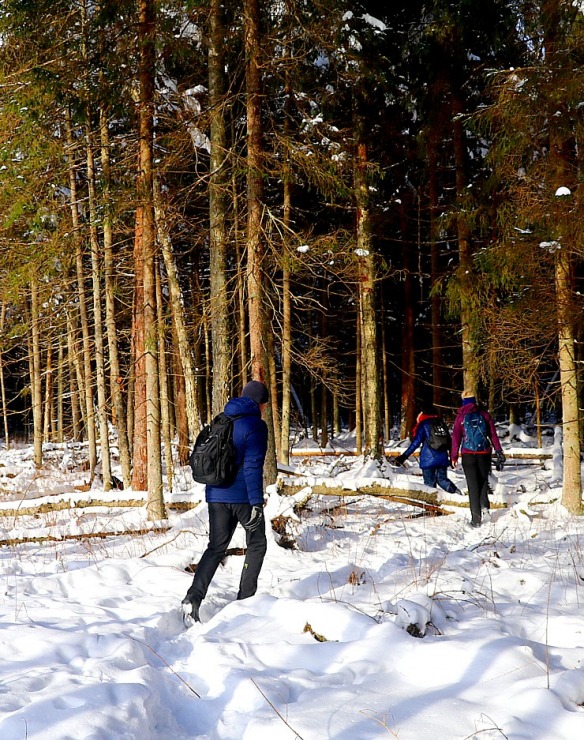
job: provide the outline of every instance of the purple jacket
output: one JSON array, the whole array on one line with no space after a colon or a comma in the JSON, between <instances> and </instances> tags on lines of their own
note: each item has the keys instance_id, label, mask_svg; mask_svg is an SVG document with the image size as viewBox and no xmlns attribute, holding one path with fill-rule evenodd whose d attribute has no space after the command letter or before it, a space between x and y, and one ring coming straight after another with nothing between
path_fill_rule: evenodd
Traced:
<instances>
[{"instance_id":1,"label":"purple jacket","mask_svg":"<svg viewBox=\"0 0 584 740\"><path fill-rule=\"evenodd\" d=\"M239 397L228 401L223 412L229 416L237 416L234 422L233 433L233 441L236 452L239 468L234 482L226 486L206 486L206 501L221 503L248 503L252 505L263 505L263 468L267 449L268 431L266 423L262 420L259 406L253 399L246 397Z\"/></svg>"},{"instance_id":2,"label":"purple jacket","mask_svg":"<svg viewBox=\"0 0 584 740\"><path fill-rule=\"evenodd\" d=\"M487 422L488 434L493 446L496 451L502 451L502 447L495 426L494 422L488 411L480 407L475 403L466 403L458 409L456 418L453 427L452 436L451 459L454 461L458 459L460 449L461 454L491 454L491 446L479 452L465 449L464 444L464 438L465 434L464 430L463 419L465 415L471 412L479 412Z\"/></svg>"}]
</instances>

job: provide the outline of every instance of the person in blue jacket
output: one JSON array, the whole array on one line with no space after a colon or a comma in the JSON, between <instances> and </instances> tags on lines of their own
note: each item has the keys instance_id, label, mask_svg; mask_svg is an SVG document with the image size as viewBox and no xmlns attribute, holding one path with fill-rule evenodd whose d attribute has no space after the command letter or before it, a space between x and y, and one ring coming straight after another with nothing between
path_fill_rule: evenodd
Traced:
<instances>
[{"instance_id":1,"label":"person in blue jacket","mask_svg":"<svg viewBox=\"0 0 584 740\"><path fill-rule=\"evenodd\" d=\"M192 584L182 602L184 622L187 626L200 620L199 609L214 575L225 554L238 523L242 525L246 534L246 553L237 598L242 599L255 595L257 588L257 582L267 548L263 508L264 502L263 468L267 450L268 430L262 414L269 400L268 388L260 381L253 380L245 385L240 397L229 399L223 412L228 416L234 417L233 436L238 472L232 484L220 486L207 485L205 490L209 519L209 543L197 567Z\"/></svg>"},{"instance_id":2,"label":"person in blue jacket","mask_svg":"<svg viewBox=\"0 0 584 740\"><path fill-rule=\"evenodd\" d=\"M446 430L442 419L433 407L428 407L418 415L416 424L412 432L412 441L407 449L393 460L393 465L402 465L413 452L420 446L419 465L422 470L425 485L432 487L439 486L449 493L461 493L455 484L447 477L447 470L450 464L449 456L450 448L450 435L446 437L441 449L435 449L431 446L435 437L431 431L436 420L442 422L441 426Z\"/></svg>"}]
</instances>

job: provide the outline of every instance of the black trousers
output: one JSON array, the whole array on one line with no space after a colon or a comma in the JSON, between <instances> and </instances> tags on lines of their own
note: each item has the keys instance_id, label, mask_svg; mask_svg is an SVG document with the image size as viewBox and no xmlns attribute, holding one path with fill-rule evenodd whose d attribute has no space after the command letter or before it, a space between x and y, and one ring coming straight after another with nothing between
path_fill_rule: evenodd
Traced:
<instances>
[{"instance_id":1,"label":"black trousers","mask_svg":"<svg viewBox=\"0 0 584 740\"><path fill-rule=\"evenodd\" d=\"M462 465L468 487L471 515L471 519L473 523L481 523L481 510L490 508L488 496L488 478L491 468L491 454L473 454L463 453L461 456Z\"/></svg>"},{"instance_id":2,"label":"black trousers","mask_svg":"<svg viewBox=\"0 0 584 740\"><path fill-rule=\"evenodd\" d=\"M212 579L225 554L238 523L243 526L250 519L252 507L248 504L208 503L210 535L208 545L197 567L192 584L187 593L187 597L193 604L200 604L206 594ZM237 598L242 599L255 595L257 588L257 582L267 548L265 526L260 526L253 531L246 530L246 553Z\"/></svg>"}]
</instances>

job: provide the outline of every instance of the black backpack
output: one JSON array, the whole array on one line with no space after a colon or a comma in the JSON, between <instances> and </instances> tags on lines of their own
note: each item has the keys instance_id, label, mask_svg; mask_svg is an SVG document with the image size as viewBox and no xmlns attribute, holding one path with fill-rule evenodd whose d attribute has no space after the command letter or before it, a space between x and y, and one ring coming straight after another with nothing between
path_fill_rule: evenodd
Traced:
<instances>
[{"instance_id":1,"label":"black backpack","mask_svg":"<svg viewBox=\"0 0 584 740\"><path fill-rule=\"evenodd\" d=\"M430 448L435 451L449 451L451 444L451 435L445 422L440 418L432 418L430 421L429 430L429 434L427 439L427 443Z\"/></svg>"},{"instance_id":2,"label":"black backpack","mask_svg":"<svg viewBox=\"0 0 584 740\"><path fill-rule=\"evenodd\" d=\"M195 482L213 486L230 485L237 474L236 453L233 443L233 422L236 417L230 417L222 412L215 417L210 424L205 426L198 435L189 457L189 462Z\"/></svg>"}]
</instances>

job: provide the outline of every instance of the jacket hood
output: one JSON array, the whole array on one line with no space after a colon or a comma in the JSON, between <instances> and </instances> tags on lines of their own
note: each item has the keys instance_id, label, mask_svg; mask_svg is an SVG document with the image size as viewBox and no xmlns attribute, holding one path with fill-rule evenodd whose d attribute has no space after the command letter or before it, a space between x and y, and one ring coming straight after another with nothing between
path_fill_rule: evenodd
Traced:
<instances>
[{"instance_id":1,"label":"jacket hood","mask_svg":"<svg viewBox=\"0 0 584 740\"><path fill-rule=\"evenodd\" d=\"M434 419L439 418L439 414L428 414L420 413L418 415L416 423L412 431L412 436L415 436L420 424L430 419Z\"/></svg>"},{"instance_id":2,"label":"jacket hood","mask_svg":"<svg viewBox=\"0 0 584 740\"><path fill-rule=\"evenodd\" d=\"M261 414L259 406L254 400L248 397L236 397L228 401L225 407L224 411L227 416L256 416L261 418Z\"/></svg>"}]
</instances>

